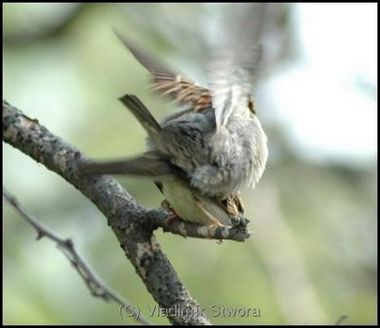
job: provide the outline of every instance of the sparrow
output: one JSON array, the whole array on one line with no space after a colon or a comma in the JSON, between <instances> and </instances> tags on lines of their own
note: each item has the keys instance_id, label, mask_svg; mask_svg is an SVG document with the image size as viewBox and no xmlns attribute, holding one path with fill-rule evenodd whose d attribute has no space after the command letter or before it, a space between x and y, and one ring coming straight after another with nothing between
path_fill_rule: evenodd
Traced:
<instances>
[{"instance_id":1,"label":"sparrow","mask_svg":"<svg viewBox=\"0 0 380 328\"><path fill-rule=\"evenodd\" d=\"M230 225L234 218L243 216L244 210L238 194L243 187L249 185L254 187L263 174L268 156L267 138L255 111L251 90L261 56L261 48L254 43L252 47L246 38L237 37L235 41L239 42L220 49L214 53L211 59L208 74L208 87L201 87L183 74L169 68L155 57L141 49L115 30L117 35L136 58L151 74L153 90L176 101L184 109L166 118L160 125L141 101L135 95L126 95L120 99L138 120L148 134L148 151L137 157L108 163L85 163L81 166L82 172L89 174L129 174L151 177L165 196L167 205L174 214L186 221L207 225ZM256 18L255 23L261 20Z\"/></svg>"},{"instance_id":2,"label":"sparrow","mask_svg":"<svg viewBox=\"0 0 380 328\"><path fill-rule=\"evenodd\" d=\"M209 129L209 124L205 115L214 115L211 108L204 113L195 115L198 119L191 114L187 121L173 124L170 120L161 126L141 101L135 95L125 95L120 99L138 120L148 134L148 140L151 150L132 158L102 163L80 162L78 168L82 174L123 174L150 177L166 198L162 203L162 207L169 211L171 215L171 219L178 218L205 226L239 225L243 220L244 209L239 197L235 194L225 198L211 197L205 195L200 191L190 186L191 182L189 176L184 169L176 165L170 152L173 146L173 140L180 138L176 144L184 151L183 143L190 134L199 133L188 125L202 126L201 120L205 121L203 126L205 130ZM183 129L188 129L188 134L183 134Z\"/></svg>"},{"instance_id":3,"label":"sparrow","mask_svg":"<svg viewBox=\"0 0 380 328\"><path fill-rule=\"evenodd\" d=\"M241 55L233 57L230 52L219 53L213 58L209 75L209 88L200 86L183 74L172 70L148 53L142 50L115 30L115 33L140 63L151 73L152 83L152 90L163 96L169 97L185 109L168 117L163 123L163 131L164 139L155 139L150 141L150 145L157 148L170 155L172 163L185 171L189 177L191 187L200 191L203 195L225 199L232 194L236 195L242 188L248 185L254 187L263 174L268 156L267 137L256 114L250 90L256 72L256 68L261 52L256 48Z\"/></svg>"}]
</instances>

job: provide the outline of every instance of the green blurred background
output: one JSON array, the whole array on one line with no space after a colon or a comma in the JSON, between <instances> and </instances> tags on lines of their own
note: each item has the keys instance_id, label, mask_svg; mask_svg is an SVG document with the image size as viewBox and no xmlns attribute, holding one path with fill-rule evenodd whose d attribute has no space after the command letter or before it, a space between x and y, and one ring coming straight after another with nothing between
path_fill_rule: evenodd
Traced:
<instances>
[{"instance_id":1,"label":"green blurred background","mask_svg":"<svg viewBox=\"0 0 380 328\"><path fill-rule=\"evenodd\" d=\"M277 5L272 8L272 24L265 43L267 51L260 78L254 90L257 112L268 135L270 155L265 175L254 191L244 190L243 198L253 237L245 243L208 241L181 237L156 231L156 236L179 276L215 324L333 324L344 314L346 324L377 324L377 201L377 122L377 4L304 4L300 5ZM135 93L159 119L176 110L174 106L150 93L147 73L113 35L112 26L121 27L125 34L166 61L201 80L206 55L205 48L217 29L229 24L222 20L226 5L197 4L3 4L3 98L91 157L98 159L112 159L141 152L145 148L144 130L116 99L125 93ZM35 241L35 232L5 203L3 217L3 311L5 324L126 324L135 322L125 316L121 319L118 306L92 297L84 284L65 258L48 240ZM155 304L122 252L103 215L80 193L62 179L7 144L3 144L3 167L4 185L32 213L62 236L72 238L78 250L104 281L135 305L153 323L166 324L166 318L149 317L148 308ZM134 178L117 178L139 202L148 207L158 207L163 198L151 182ZM260 309L261 317L234 317L216 316L211 306Z\"/></svg>"}]
</instances>

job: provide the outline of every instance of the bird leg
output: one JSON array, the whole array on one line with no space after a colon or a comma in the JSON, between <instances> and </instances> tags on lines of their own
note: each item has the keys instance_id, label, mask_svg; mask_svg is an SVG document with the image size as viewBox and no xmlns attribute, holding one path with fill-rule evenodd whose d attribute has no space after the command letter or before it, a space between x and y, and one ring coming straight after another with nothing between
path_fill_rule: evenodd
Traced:
<instances>
[{"instance_id":1,"label":"bird leg","mask_svg":"<svg viewBox=\"0 0 380 328\"><path fill-rule=\"evenodd\" d=\"M210 232L210 228L221 227L225 226L207 210L199 200L195 202L197 203L196 204L201 211L213 222L207 226L208 228L208 235L210 239L212 238L212 234Z\"/></svg>"},{"instance_id":2,"label":"bird leg","mask_svg":"<svg viewBox=\"0 0 380 328\"><path fill-rule=\"evenodd\" d=\"M179 218L179 217L174 210L174 209L170 203L165 199L161 202L161 207L169 212L169 216L167 220L167 223L170 224L172 223Z\"/></svg>"}]
</instances>

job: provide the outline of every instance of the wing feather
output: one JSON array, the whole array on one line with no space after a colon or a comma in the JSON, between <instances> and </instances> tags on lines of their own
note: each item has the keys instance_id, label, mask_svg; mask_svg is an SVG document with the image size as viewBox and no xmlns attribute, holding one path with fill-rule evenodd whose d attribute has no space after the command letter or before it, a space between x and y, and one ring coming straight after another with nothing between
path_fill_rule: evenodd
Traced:
<instances>
[{"instance_id":1,"label":"wing feather","mask_svg":"<svg viewBox=\"0 0 380 328\"><path fill-rule=\"evenodd\" d=\"M204 109L211 106L211 96L209 90L196 84L196 83L182 74L171 70L162 63L147 52L142 50L115 29L114 32L123 43L131 52L140 63L151 73L152 81L152 90L175 101L181 105L193 108L197 111Z\"/></svg>"},{"instance_id":2,"label":"wing feather","mask_svg":"<svg viewBox=\"0 0 380 328\"><path fill-rule=\"evenodd\" d=\"M234 21L228 26L229 32L224 43L215 50L210 62L209 69L209 87L215 114L217 127L226 125L232 113L238 109L245 100L247 108L251 108L251 103L250 96L252 87L256 77L262 53L261 42L265 11L266 7L266 3L252 3L231 7L231 11L234 17L229 18Z\"/></svg>"}]
</instances>

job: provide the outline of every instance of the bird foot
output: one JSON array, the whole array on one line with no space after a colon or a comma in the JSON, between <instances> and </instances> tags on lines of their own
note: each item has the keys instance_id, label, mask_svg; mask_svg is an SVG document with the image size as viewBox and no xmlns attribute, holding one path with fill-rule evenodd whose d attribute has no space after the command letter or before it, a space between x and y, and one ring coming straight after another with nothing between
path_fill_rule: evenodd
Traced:
<instances>
[{"instance_id":1,"label":"bird foot","mask_svg":"<svg viewBox=\"0 0 380 328\"><path fill-rule=\"evenodd\" d=\"M242 229L240 228L246 229L250 221L246 218L242 216L238 216L231 218L231 222L233 227Z\"/></svg>"},{"instance_id":2,"label":"bird foot","mask_svg":"<svg viewBox=\"0 0 380 328\"><path fill-rule=\"evenodd\" d=\"M169 214L167 221L168 224L171 224L176 221L179 217L175 212L171 204L165 199L161 202L161 207L170 213Z\"/></svg>"}]
</instances>

